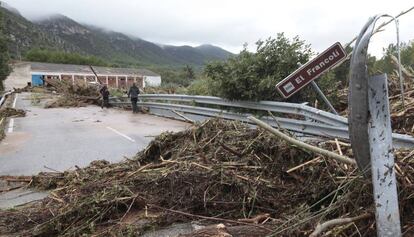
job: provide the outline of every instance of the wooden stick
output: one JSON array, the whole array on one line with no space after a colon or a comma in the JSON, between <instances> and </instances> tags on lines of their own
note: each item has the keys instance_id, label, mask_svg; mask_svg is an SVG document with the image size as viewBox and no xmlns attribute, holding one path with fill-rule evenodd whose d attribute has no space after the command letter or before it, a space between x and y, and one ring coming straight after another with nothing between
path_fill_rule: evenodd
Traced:
<instances>
[{"instance_id":1,"label":"wooden stick","mask_svg":"<svg viewBox=\"0 0 414 237\"><path fill-rule=\"evenodd\" d=\"M247 181L251 182L255 182L253 180L247 177L236 174L233 172L229 172L237 178ZM212 168L204 166L194 162L189 163L191 164L199 167L210 171L213 170ZM258 180L265 183L270 184L272 183L268 180L266 180L262 178L257 178L257 180Z\"/></svg>"},{"instance_id":2,"label":"wooden stick","mask_svg":"<svg viewBox=\"0 0 414 237\"><path fill-rule=\"evenodd\" d=\"M412 151L402 159L401 160L402 162L406 162L404 161L414 155L414 150Z\"/></svg>"},{"instance_id":3,"label":"wooden stick","mask_svg":"<svg viewBox=\"0 0 414 237\"><path fill-rule=\"evenodd\" d=\"M337 138L335 138L335 144L336 142L337 149L340 155L343 155L339 142Z\"/></svg>"},{"instance_id":4,"label":"wooden stick","mask_svg":"<svg viewBox=\"0 0 414 237\"><path fill-rule=\"evenodd\" d=\"M403 74L405 75L403 76L410 78L414 77L414 75L406 69L404 65L401 65L401 69ZM392 55L390 56L391 62L393 66L398 68L399 65L398 60L394 55Z\"/></svg>"},{"instance_id":5,"label":"wooden stick","mask_svg":"<svg viewBox=\"0 0 414 237\"><path fill-rule=\"evenodd\" d=\"M382 28L395 20L393 19L383 23L377 27L374 31L372 35L383 31L383 29ZM335 67L330 68L327 72L329 72L338 67L343 63L350 59L352 55L353 52L351 51L347 56L345 60L343 60L339 63L334 66ZM411 7L411 8L405 11L403 11L394 18L397 19L403 15L413 10L414 8L414 7ZM356 41L357 37L356 35L352 40L344 45L345 50L348 46L349 46L354 42Z\"/></svg>"},{"instance_id":6,"label":"wooden stick","mask_svg":"<svg viewBox=\"0 0 414 237\"><path fill-rule=\"evenodd\" d=\"M62 172L57 170L46 166L44 166L44 168L52 171L58 173L64 173Z\"/></svg>"},{"instance_id":7,"label":"wooden stick","mask_svg":"<svg viewBox=\"0 0 414 237\"><path fill-rule=\"evenodd\" d=\"M348 143L347 143L340 141L337 139L335 140L331 140L326 142L334 144L338 143L339 145L347 147L351 147L352 146ZM339 141L337 142L335 141L337 140Z\"/></svg>"},{"instance_id":8,"label":"wooden stick","mask_svg":"<svg viewBox=\"0 0 414 237\"><path fill-rule=\"evenodd\" d=\"M244 155L239 152L231 148L222 142L220 142L220 144L223 148L231 153L232 153L238 156L238 157L242 157Z\"/></svg>"},{"instance_id":9,"label":"wooden stick","mask_svg":"<svg viewBox=\"0 0 414 237\"><path fill-rule=\"evenodd\" d=\"M302 164L292 168L286 171L288 173L292 172L300 168L312 163L320 160L322 158L319 156L315 158Z\"/></svg>"},{"instance_id":10,"label":"wooden stick","mask_svg":"<svg viewBox=\"0 0 414 237\"><path fill-rule=\"evenodd\" d=\"M397 174L397 170L399 172L401 177L405 177L403 178L411 185L412 183L410 179L406 176L405 175L405 174L397 163L395 163L395 170Z\"/></svg>"},{"instance_id":11,"label":"wooden stick","mask_svg":"<svg viewBox=\"0 0 414 237\"><path fill-rule=\"evenodd\" d=\"M335 138L335 142L337 147L337 149L340 155L343 155L343 153L341 149L341 147L337 138ZM344 164L346 165L344 165L345 169L348 169L348 165Z\"/></svg>"},{"instance_id":12,"label":"wooden stick","mask_svg":"<svg viewBox=\"0 0 414 237\"><path fill-rule=\"evenodd\" d=\"M250 223L232 220L214 217L210 217L193 214L175 210L164 208L153 204L149 204L146 206L159 209L182 215L199 218L202 219L217 221L231 223L239 224L244 225L248 225L256 227L267 230L268 231L272 231L272 230L265 227L264 226Z\"/></svg>"},{"instance_id":13,"label":"wooden stick","mask_svg":"<svg viewBox=\"0 0 414 237\"><path fill-rule=\"evenodd\" d=\"M171 110L171 111L179 116L185 120L189 122L194 124L195 122L189 118L182 114L174 110Z\"/></svg>"},{"instance_id":14,"label":"wooden stick","mask_svg":"<svg viewBox=\"0 0 414 237\"><path fill-rule=\"evenodd\" d=\"M5 189L0 189L0 193L7 192L18 189L24 187L23 185L20 186L12 187Z\"/></svg>"},{"instance_id":15,"label":"wooden stick","mask_svg":"<svg viewBox=\"0 0 414 237\"><path fill-rule=\"evenodd\" d=\"M323 232L332 227L338 225L342 225L357 221L358 220L365 219L371 216L371 214L367 213L351 218L340 218L327 221L321 224L318 224L314 231L314 232L311 233L309 237L315 237L319 235Z\"/></svg>"},{"instance_id":16,"label":"wooden stick","mask_svg":"<svg viewBox=\"0 0 414 237\"><path fill-rule=\"evenodd\" d=\"M192 162L190 163L201 168L211 171L212 169L212 168L204 166L194 162Z\"/></svg>"},{"instance_id":17,"label":"wooden stick","mask_svg":"<svg viewBox=\"0 0 414 237\"><path fill-rule=\"evenodd\" d=\"M295 145L304 150L310 151L336 160L343 163L352 165L356 165L356 164L355 160L351 159L348 157L342 155L342 156L336 153L314 146L305 143L290 137L276 129L256 118L249 115L248 119L255 123L260 127L268 131L274 135L294 145Z\"/></svg>"},{"instance_id":18,"label":"wooden stick","mask_svg":"<svg viewBox=\"0 0 414 237\"><path fill-rule=\"evenodd\" d=\"M154 164L149 163L151 164L147 164L142 166L137 170L127 175L126 178L128 178L136 174L137 173L138 173L144 170Z\"/></svg>"},{"instance_id":19,"label":"wooden stick","mask_svg":"<svg viewBox=\"0 0 414 237\"><path fill-rule=\"evenodd\" d=\"M373 34L377 33L382 31L382 28L392 22L394 19L392 19L388 21L383 23L376 28L376 30L374 30ZM401 13L396 16L395 15L395 19L399 19L398 18L414 9L414 7L412 7L405 11L402 11ZM357 37L358 36L354 37L351 41L346 44L344 48L348 47L349 46L355 41L356 41Z\"/></svg>"},{"instance_id":20,"label":"wooden stick","mask_svg":"<svg viewBox=\"0 0 414 237\"><path fill-rule=\"evenodd\" d=\"M217 132L217 134L210 139L207 143L203 145L202 149L208 145L210 143L219 135L223 132L223 130L219 130L221 131Z\"/></svg>"},{"instance_id":21,"label":"wooden stick","mask_svg":"<svg viewBox=\"0 0 414 237\"><path fill-rule=\"evenodd\" d=\"M134 204L136 199L138 196L135 196L131 202L131 203L128 208L127 210L121 218L119 222L122 222L131 209L133 205ZM147 212L146 215L147 217Z\"/></svg>"}]
</instances>

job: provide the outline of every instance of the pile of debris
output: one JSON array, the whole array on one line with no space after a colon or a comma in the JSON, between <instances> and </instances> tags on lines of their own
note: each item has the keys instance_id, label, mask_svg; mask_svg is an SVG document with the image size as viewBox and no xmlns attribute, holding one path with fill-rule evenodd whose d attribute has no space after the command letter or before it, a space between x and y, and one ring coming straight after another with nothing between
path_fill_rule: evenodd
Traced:
<instances>
[{"instance_id":1,"label":"pile of debris","mask_svg":"<svg viewBox=\"0 0 414 237\"><path fill-rule=\"evenodd\" d=\"M57 98L49 102L45 106L45 108L68 107L81 107L93 104L100 105L100 97L98 85L93 84L89 85L83 84L85 83L79 84L72 84L68 82L61 80L63 81L52 80L46 79L46 82L49 87L53 88L53 90L60 94Z\"/></svg>"},{"instance_id":2,"label":"pile of debris","mask_svg":"<svg viewBox=\"0 0 414 237\"><path fill-rule=\"evenodd\" d=\"M22 110L23 109L18 109L7 107L0 109L0 118L13 117L24 117L26 115L26 111Z\"/></svg>"},{"instance_id":3,"label":"pile of debris","mask_svg":"<svg viewBox=\"0 0 414 237\"><path fill-rule=\"evenodd\" d=\"M0 141L4 139L6 135L5 136L5 132L6 118L11 117L23 117L26 115L26 111L22 110L23 109L18 109L7 107L0 109Z\"/></svg>"},{"instance_id":4,"label":"pile of debris","mask_svg":"<svg viewBox=\"0 0 414 237\"><path fill-rule=\"evenodd\" d=\"M404 107L402 103L402 98L400 90L400 86L398 76L393 75L389 78L390 104L391 116L391 120L394 131L405 134L414 135L414 86L413 84L414 76L410 77L406 77L404 80Z\"/></svg>"},{"instance_id":5,"label":"pile of debris","mask_svg":"<svg viewBox=\"0 0 414 237\"><path fill-rule=\"evenodd\" d=\"M30 86L28 85L22 88L13 88L13 90L15 93L30 92L31 92L33 88Z\"/></svg>"},{"instance_id":6,"label":"pile of debris","mask_svg":"<svg viewBox=\"0 0 414 237\"><path fill-rule=\"evenodd\" d=\"M197 220L202 225L215 225L186 236L307 236L313 232L318 223L335 218L355 217L355 221L326 230L331 236L359 234L363 236L375 236L371 183L357 172L356 167L331 160L304 151L281 140L260 129L253 129L242 123L218 120L209 120L188 130L176 133L164 133L153 140L148 147L133 158L120 163L111 164L105 161L93 161L89 167L61 173L41 173L31 178L30 186L50 191L49 197L42 201L21 208L0 212L0 232L5 234L50 236L57 235L80 236L86 234L101 236L114 235L121 236L125 235L138 236L148 231L172 224ZM414 184L414 152L398 151L396 155L398 171L399 190L403 229L406 233L414 234ZM348 155L352 155L348 144L332 141L318 145L333 151L337 149Z\"/></svg>"},{"instance_id":7,"label":"pile of debris","mask_svg":"<svg viewBox=\"0 0 414 237\"><path fill-rule=\"evenodd\" d=\"M404 107L402 104L402 100L400 87L400 83L399 79L398 74L394 73L389 75L388 76L388 84L390 104L391 120L393 131L399 133L405 134L414 135L414 83L413 85L414 76L410 74L404 74ZM331 91L338 96L339 100L337 109L339 109L341 115L347 116L348 112L348 98L349 92L347 87L338 91Z\"/></svg>"}]
</instances>

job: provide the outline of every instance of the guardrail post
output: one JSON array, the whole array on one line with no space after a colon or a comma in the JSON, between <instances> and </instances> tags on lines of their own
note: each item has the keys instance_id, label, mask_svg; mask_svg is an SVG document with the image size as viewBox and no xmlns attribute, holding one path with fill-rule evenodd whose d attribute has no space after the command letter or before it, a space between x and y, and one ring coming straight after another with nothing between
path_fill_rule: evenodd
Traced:
<instances>
[{"instance_id":1,"label":"guardrail post","mask_svg":"<svg viewBox=\"0 0 414 237\"><path fill-rule=\"evenodd\" d=\"M374 195L374 201L376 209L376 224L378 236L388 236L396 237L401 236L401 231L399 215L398 199L395 174L394 169L394 160L392 140L392 133L389 108L387 81L386 74L369 78L368 83L369 109L371 114L369 122L368 133L370 138L369 142L371 149L371 170Z\"/></svg>"},{"instance_id":2,"label":"guardrail post","mask_svg":"<svg viewBox=\"0 0 414 237\"><path fill-rule=\"evenodd\" d=\"M365 176L369 178L369 169L370 171L374 194L374 202L376 210L376 216L377 236L382 237L388 236L401 237L401 232L398 204L398 198L394 168L394 162L391 125L389 107L387 81L386 75L381 75L373 77L369 77L367 67L367 59L368 47L376 22L381 16L375 16L369 20L362 30L356 42L351 60L350 77L349 110L350 112L349 129L351 144L358 166Z\"/></svg>"}]
</instances>

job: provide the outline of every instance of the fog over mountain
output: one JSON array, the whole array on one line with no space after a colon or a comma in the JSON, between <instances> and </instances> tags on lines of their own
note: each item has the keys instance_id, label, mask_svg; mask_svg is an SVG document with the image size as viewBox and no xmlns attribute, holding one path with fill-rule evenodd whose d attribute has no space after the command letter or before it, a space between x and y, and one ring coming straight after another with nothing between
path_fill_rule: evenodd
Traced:
<instances>
[{"instance_id":1,"label":"fog over mountain","mask_svg":"<svg viewBox=\"0 0 414 237\"><path fill-rule=\"evenodd\" d=\"M132 35L141 39L160 44L197 46L206 43L218 46L234 53L238 53L242 48L244 43L248 43L249 50L255 50L255 41L273 36L279 32L283 32L290 37L298 35L309 43L316 52L321 52L329 46L338 41L344 44L356 36L368 18L374 15L386 13L391 15L395 15L413 6L413 0L401 0L397 2L372 0L364 1L351 0L344 2L335 2L323 0L308 1L304 0L285 1L263 0L254 1L250 0L216 0L202 1L180 0L81 0L61 0L57 1L45 0L4 0L20 11L22 15L31 19L58 13L65 15L78 22ZM385 31L374 37L370 49L370 54L381 55L382 48L396 41L394 24L390 24ZM407 41L414 38L414 14L410 13L400 19L401 41Z\"/></svg>"},{"instance_id":2,"label":"fog over mountain","mask_svg":"<svg viewBox=\"0 0 414 237\"><path fill-rule=\"evenodd\" d=\"M9 47L12 57L19 57L29 50L35 48L39 48L64 51L92 55L105 59L110 62L122 64L155 65L166 65L175 66L186 65L203 66L207 61L218 60L224 60L233 54L218 47L211 45L202 45L198 47L161 45L133 36L129 36L125 34L95 26L81 24L68 17L61 14L56 14L40 17L35 20L30 21L22 16L18 11L9 6L5 6L1 9L5 22L5 30L9 40Z\"/></svg>"}]
</instances>

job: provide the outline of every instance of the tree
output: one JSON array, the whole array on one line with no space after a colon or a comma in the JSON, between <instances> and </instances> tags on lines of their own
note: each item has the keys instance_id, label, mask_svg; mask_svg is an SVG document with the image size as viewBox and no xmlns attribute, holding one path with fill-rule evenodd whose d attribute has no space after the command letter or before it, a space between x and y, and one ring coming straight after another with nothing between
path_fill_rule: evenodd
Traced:
<instances>
[{"instance_id":1,"label":"tree","mask_svg":"<svg viewBox=\"0 0 414 237\"><path fill-rule=\"evenodd\" d=\"M167 68L153 67L152 70L153 70L161 75L162 79L162 84L165 86L186 87L190 85L196 78L196 73L193 68L189 65L185 65L184 67L178 68L172 68L174 67Z\"/></svg>"},{"instance_id":2,"label":"tree","mask_svg":"<svg viewBox=\"0 0 414 237\"><path fill-rule=\"evenodd\" d=\"M11 71L11 69L9 66L9 58L7 46L7 42L5 37L3 34L3 24L1 12L0 10L0 90L4 89L3 88L3 80L5 80Z\"/></svg>"},{"instance_id":3,"label":"tree","mask_svg":"<svg viewBox=\"0 0 414 237\"><path fill-rule=\"evenodd\" d=\"M83 55L76 53L70 53L59 51L55 51L35 48L28 51L25 56L25 59L29 61L53 63L73 64L82 65L104 66L108 66L108 63L101 59L94 56Z\"/></svg>"},{"instance_id":4,"label":"tree","mask_svg":"<svg viewBox=\"0 0 414 237\"><path fill-rule=\"evenodd\" d=\"M194 80L195 78L195 74L193 68L189 65L185 65L184 69L182 70L184 70L184 74L186 78L190 81Z\"/></svg>"},{"instance_id":5,"label":"tree","mask_svg":"<svg viewBox=\"0 0 414 237\"><path fill-rule=\"evenodd\" d=\"M392 63L391 60L391 55L397 57L397 48L395 44L391 44L386 48L384 50L384 55L380 60L376 61L375 66L376 71L389 74L393 72L396 68ZM408 43L401 43L400 49L401 55L401 64L410 68L414 68L414 41L412 41Z\"/></svg>"},{"instance_id":6,"label":"tree","mask_svg":"<svg viewBox=\"0 0 414 237\"><path fill-rule=\"evenodd\" d=\"M215 82L212 86L216 87L213 91L219 96L233 100L281 100L280 95L276 92L275 85L284 78L298 68L299 64L303 64L307 62L311 54L310 46L305 44L305 42L296 37L291 40L285 37L283 33L279 33L275 39L269 38L265 41L258 41L256 44L256 52L254 53L248 51L246 47L238 55L223 62L214 62L209 64L205 67L204 74Z\"/></svg>"}]
</instances>

